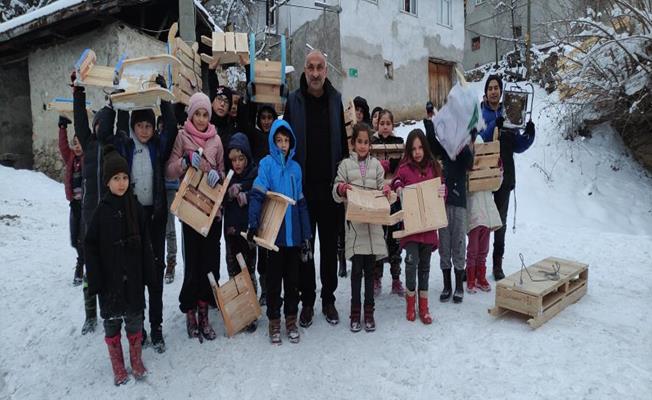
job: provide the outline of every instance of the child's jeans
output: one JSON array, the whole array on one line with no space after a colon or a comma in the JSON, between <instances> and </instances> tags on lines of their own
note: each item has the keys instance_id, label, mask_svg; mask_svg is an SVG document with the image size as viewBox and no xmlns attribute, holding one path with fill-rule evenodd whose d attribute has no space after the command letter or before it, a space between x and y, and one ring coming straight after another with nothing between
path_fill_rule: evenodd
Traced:
<instances>
[{"instance_id":1,"label":"child's jeans","mask_svg":"<svg viewBox=\"0 0 652 400\"><path fill-rule=\"evenodd\" d=\"M352 259L351 286L351 305L361 305L361 282L364 274L365 291L364 294L364 304L374 306L373 279L373 272L376 256L374 255L354 255Z\"/></svg>"}]
</instances>

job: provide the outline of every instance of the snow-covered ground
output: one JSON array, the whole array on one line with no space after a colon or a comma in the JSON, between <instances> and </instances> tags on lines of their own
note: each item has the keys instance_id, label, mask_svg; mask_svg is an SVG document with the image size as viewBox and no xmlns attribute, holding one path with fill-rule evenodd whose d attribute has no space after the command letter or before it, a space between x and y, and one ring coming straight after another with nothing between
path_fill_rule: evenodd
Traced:
<instances>
[{"instance_id":1,"label":"snow-covered ground","mask_svg":"<svg viewBox=\"0 0 652 400\"><path fill-rule=\"evenodd\" d=\"M652 182L630 158L621 143L606 128L598 130L592 139L571 142L560 139L553 124L555 115L544 108L544 92L537 92L534 117L538 129L535 143L529 151L517 157L517 209L516 232L511 231L515 205L512 198L505 264L507 274L519 270L519 252L529 264L551 255L590 264L588 294L535 331L521 319L510 315L496 319L487 313L494 300L494 292L466 295L461 305L436 301L442 286L438 255L433 255L430 280L431 308L436 321L430 326L404 320L404 300L389 294L390 274L385 272L383 292L376 302L377 332L351 334L347 321L350 298L350 279L341 277L336 295L341 323L330 327L319 312L312 327L301 330L301 344L269 345L266 319L262 318L258 331L226 339L220 316L214 309L210 316L220 336L215 341L202 343L186 338L184 316L179 312L177 298L181 286L182 264L174 284L164 286L164 332L168 350L163 355L145 348L143 359L150 372L146 380L115 388L101 326L94 334L80 336L83 311L81 288L71 285L75 257L68 238L68 209L63 186L38 173L0 167L0 248L2 279L0 287L0 398L25 399L181 398L296 399L435 399L524 399L649 399L652 388L652 319L648 310L652 300L649 282L652 253ZM403 136L415 126L403 126L396 131Z\"/></svg>"}]
</instances>

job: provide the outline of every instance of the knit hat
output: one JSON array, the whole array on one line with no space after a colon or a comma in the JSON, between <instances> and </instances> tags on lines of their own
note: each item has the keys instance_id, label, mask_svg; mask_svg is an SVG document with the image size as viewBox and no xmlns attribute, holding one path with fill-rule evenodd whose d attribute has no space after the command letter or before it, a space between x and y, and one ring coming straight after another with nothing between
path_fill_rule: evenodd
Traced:
<instances>
[{"instance_id":1,"label":"knit hat","mask_svg":"<svg viewBox=\"0 0 652 400\"><path fill-rule=\"evenodd\" d=\"M231 89L229 87L221 85L222 86L218 86L216 92L215 97L222 96L226 97L230 105L232 104L232 99L233 93Z\"/></svg>"},{"instance_id":2,"label":"knit hat","mask_svg":"<svg viewBox=\"0 0 652 400\"><path fill-rule=\"evenodd\" d=\"M433 112L434 110L434 106L432 102L430 101L429 100L426 104L426 111L429 112Z\"/></svg>"},{"instance_id":3,"label":"knit hat","mask_svg":"<svg viewBox=\"0 0 652 400\"><path fill-rule=\"evenodd\" d=\"M156 128L156 119L153 110L149 109L143 109L139 110L135 110L131 112L130 122L130 126L133 131L135 125L140 122L149 122L155 130Z\"/></svg>"},{"instance_id":4,"label":"knit hat","mask_svg":"<svg viewBox=\"0 0 652 400\"><path fill-rule=\"evenodd\" d=\"M493 80L497 81L498 83L501 94L502 94L503 88L503 82L500 76L498 75L490 75L487 79L485 83L484 92L485 96L487 94L489 83Z\"/></svg>"},{"instance_id":5,"label":"knit hat","mask_svg":"<svg viewBox=\"0 0 652 400\"><path fill-rule=\"evenodd\" d=\"M190 121L195 112L199 109L205 109L208 113L209 120L211 118L212 112L211 103L209 98L204 94L199 92L192 95L189 100L189 104L187 114L187 119Z\"/></svg>"},{"instance_id":6,"label":"knit hat","mask_svg":"<svg viewBox=\"0 0 652 400\"><path fill-rule=\"evenodd\" d=\"M117 151L113 145L106 145L103 150L103 181L104 185L108 184L109 180L114 176L121 172L129 175L129 167L126 159L121 156Z\"/></svg>"}]
</instances>

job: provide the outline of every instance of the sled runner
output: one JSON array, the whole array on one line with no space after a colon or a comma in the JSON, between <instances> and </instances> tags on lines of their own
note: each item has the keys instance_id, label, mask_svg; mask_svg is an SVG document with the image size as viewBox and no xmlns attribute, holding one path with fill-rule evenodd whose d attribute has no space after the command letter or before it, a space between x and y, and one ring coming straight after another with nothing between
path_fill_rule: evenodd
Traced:
<instances>
[{"instance_id":1,"label":"sled runner","mask_svg":"<svg viewBox=\"0 0 652 400\"><path fill-rule=\"evenodd\" d=\"M403 230L393 232L393 238L398 239L414 234L426 232L446 227L448 223L445 206L444 198L438 196L438 189L441 184L441 180L439 177L415 184L403 187L401 202L403 210Z\"/></svg>"},{"instance_id":2,"label":"sled runner","mask_svg":"<svg viewBox=\"0 0 652 400\"><path fill-rule=\"evenodd\" d=\"M46 110L58 113L58 114L66 117L72 121L74 119L73 112L73 98L55 98L47 104ZM89 119L92 121L93 113L90 107L91 103L88 101L86 101L86 108Z\"/></svg>"}]
</instances>

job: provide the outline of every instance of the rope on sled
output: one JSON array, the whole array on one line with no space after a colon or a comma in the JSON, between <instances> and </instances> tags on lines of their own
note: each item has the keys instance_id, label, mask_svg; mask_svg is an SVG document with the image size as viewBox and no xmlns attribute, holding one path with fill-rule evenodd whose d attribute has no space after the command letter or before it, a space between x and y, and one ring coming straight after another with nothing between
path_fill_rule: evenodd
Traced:
<instances>
[{"instance_id":1,"label":"rope on sled","mask_svg":"<svg viewBox=\"0 0 652 400\"><path fill-rule=\"evenodd\" d=\"M525 265L523 253L519 253L519 257L521 262L520 277L520 285L523 285L523 271L525 271L532 282L545 282L550 280L555 281L560 279L560 264L555 261L552 267L553 271L551 272L538 271L544 275L543 279L534 279Z\"/></svg>"}]
</instances>

